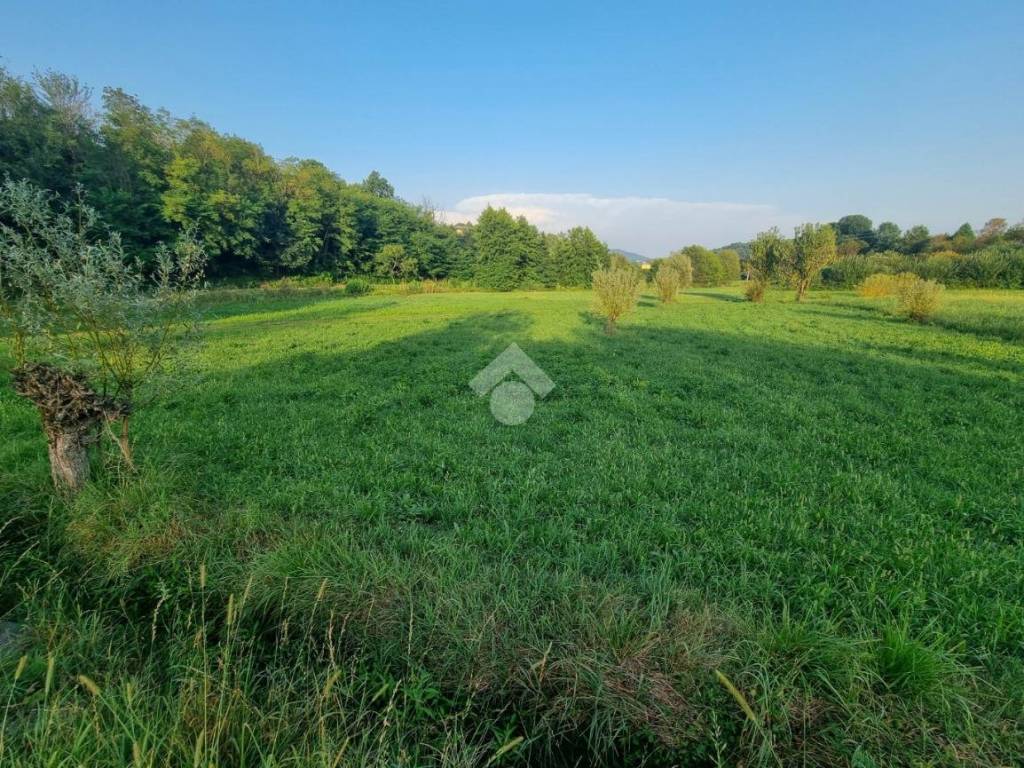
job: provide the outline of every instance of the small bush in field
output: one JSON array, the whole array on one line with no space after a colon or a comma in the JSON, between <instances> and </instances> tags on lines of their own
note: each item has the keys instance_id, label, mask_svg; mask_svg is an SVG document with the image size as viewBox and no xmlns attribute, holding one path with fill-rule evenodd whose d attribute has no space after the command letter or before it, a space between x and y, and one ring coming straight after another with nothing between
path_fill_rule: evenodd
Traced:
<instances>
[{"instance_id":1,"label":"small bush in field","mask_svg":"<svg viewBox=\"0 0 1024 768\"><path fill-rule=\"evenodd\" d=\"M901 314L915 321L924 321L930 318L940 306L944 286L938 282L916 278L909 280L904 280L898 283L897 290L898 307Z\"/></svg>"},{"instance_id":2,"label":"small bush in field","mask_svg":"<svg viewBox=\"0 0 1024 768\"><path fill-rule=\"evenodd\" d=\"M365 295L371 292L372 288L371 284L366 278L355 277L348 280L344 288L344 294L348 296L360 296Z\"/></svg>"},{"instance_id":3,"label":"small bush in field","mask_svg":"<svg viewBox=\"0 0 1024 768\"><path fill-rule=\"evenodd\" d=\"M662 264L663 267L669 267L675 270L679 277L680 282L679 289L684 290L690 287L693 283L693 265L690 257L681 251L677 251L669 256Z\"/></svg>"},{"instance_id":4,"label":"small bush in field","mask_svg":"<svg viewBox=\"0 0 1024 768\"><path fill-rule=\"evenodd\" d=\"M749 301L757 303L763 303L767 287L767 281L759 279L750 279L747 284L744 291L746 297Z\"/></svg>"},{"instance_id":5,"label":"small bush in field","mask_svg":"<svg viewBox=\"0 0 1024 768\"><path fill-rule=\"evenodd\" d=\"M901 286L910 284L919 279L914 273L904 272L895 275L886 273L878 273L868 276L857 288L857 293L861 296L867 298L883 298L898 295Z\"/></svg>"},{"instance_id":6,"label":"small bush in field","mask_svg":"<svg viewBox=\"0 0 1024 768\"><path fill-rule=\"evenodd\" d=\"M616 323L621 317L633 309L639 296L640 286L640 277L637 270L627 269L596 270L591 278L595 297L596 309L606 320L606 332L610 334L614 332Z\"/></svg>"},{"instance_id":7,"label":"small bush in field","mask_svg":"<svg viewBox=\"0 0 1024 768\"><path fill-rule=\"evenodd\" d=\"M893 276L885 273L877 273L871 275L866 278L857 286L856 291L861 297L868 298L880 298L892 295L893 291L893 286L892 284Z\"/></svg>"},{"instance_id":8,"label":"small bush in field","mask_svg":"<svg viewBox=\"0 0 1024 768\"><path fill-rule=\"evenodd\" d=\"M673 302L681 286L682 281L679 272L674 268L664 263L658 270L654 280L656 284L660 300L664 303L668 303Z\"/></svg>"}]
</instances>

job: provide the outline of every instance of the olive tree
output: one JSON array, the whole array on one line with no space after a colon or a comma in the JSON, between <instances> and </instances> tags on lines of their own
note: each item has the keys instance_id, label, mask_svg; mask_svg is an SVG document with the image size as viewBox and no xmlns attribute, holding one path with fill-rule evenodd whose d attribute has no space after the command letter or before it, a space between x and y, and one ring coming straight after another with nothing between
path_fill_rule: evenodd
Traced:
<instances>
[{"instance_id":1,"label":"olive tree","mask_svg":"<svg viewBox=\"0 0 1024 768\"><path fill-rule=\"evenodd\" d=\"M56 197L25 182L6 181L0 187L0 330L11 339L15 362L12 374L15 390L38 407L48 442L52 476L59 490L78 491L90 475L88 448L103 429L114 441L127 468L135 468L129 427L142 385L164 366L175 347L195 326L190 303L199 284L205 259L203 249L189 232L172 247L158 247L151 271L144 270L140 261L125 252L118 234L105 234L94 211L80 200L60 206Z\"/></svg>"}]
</instances>

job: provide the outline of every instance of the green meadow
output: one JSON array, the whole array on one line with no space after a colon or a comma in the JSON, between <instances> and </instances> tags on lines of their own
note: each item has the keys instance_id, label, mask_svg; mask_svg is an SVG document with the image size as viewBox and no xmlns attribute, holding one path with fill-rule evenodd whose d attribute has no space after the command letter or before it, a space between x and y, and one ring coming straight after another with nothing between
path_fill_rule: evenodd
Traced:
<instances>
[{"instance_id":1,"label":"green meadow","mask_svg":"<svg viewBox=\"0 0 1024 768\"><path fill-rule=\"evenodd\" d=\"M70 504L54 498L38 416L8 386L9 359L0 364L0 501L13 513L0 532L0 617L27 627L22 652L0 656L0 763L12 766L133 765L754 765L1010 765L1024 749L1024 292L952 290L930 324L896 318L886 303L818 290L798 305L785 291L756 306L731 288L689 290L665 306L649 291L609 337L586 291L275 296L256 290L224 290L205 299L202 343L184 352L180 375L158 388L135 422L138 475L123 475L108 450L107 468ZM556 382L523 426L503 426L467 383L514 341Z\"/></svg>"}]
</instances>

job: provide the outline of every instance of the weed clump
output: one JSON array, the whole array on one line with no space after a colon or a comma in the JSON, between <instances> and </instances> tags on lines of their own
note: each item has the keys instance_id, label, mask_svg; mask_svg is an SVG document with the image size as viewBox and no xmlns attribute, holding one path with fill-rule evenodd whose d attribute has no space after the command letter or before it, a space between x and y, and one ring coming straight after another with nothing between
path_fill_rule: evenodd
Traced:
<instances>
[{"instance_id":1,"label":"weed clump","mask_svg":"<svg viewBox=\"0 0 1024 768\"><path fill-rule=\"evenodd\" d=\"M744 291L747 300L756 303L763 303L767 288L767 280L753 279L748 281Z\"/></svg>"},{"instance_id":2,"label":"weed clump","mask_svg":"<svg viewBox=\"0 0 1024 768\"><path fill-rule=\"evenodd\" d=\"M938 309L941 303L944 286L940 283L915 277L911 280L907 280L898 284L896 292L899 313L912 320L922 322L929 319Z\"/></svg>"},{"instance_id":3,"label":"weed clump","mask_svg":"<svg viewBox=\"0 0 1024 768\"><path fill-rule=\"evenodd\" d=\"M324 273L316 275L300 276L285 276L275 280L265 281L260 284L260 289L265 293L271 295L287 296L299 293L314 293L330 291L334 286L334 278L329 274Z\"/></svg>"},{"instance_id":4,"label":"weed clump","mask_svg":"<svg viewBox=\"0 0 1024 768\"><path fill-rule=\"evenodd\" d=\"M344 288L344 294L347 296L362 296L370 293L372 289L372 285L366 278L354 277L347 281Z\"/></svg>"},{"instance_id":5,"label":"weed clump","mask_svg":"<svg viewBox=\"0 0 1024 768\"><path fill-rule=\"evenodd\" d=\"M902 630L891 629L885 632L876 650L877 673L887 691L909 701L936 702L957 689L955 682L957 671L956 663L941 649L923 643L910 637Z\"/></svg>"},{"instance_id":6,"label":"weed clump","mask_svg":"<svg viewBox=\"0 0 1024 768\"><path fill-rule=\"evenodd\" d=\"M897 295L901 287L918 279L913 273L904 272L899 274L877 273L869 276L856 288L858 295L865 298L885 298Z\"/></svg>"}]
</instances>

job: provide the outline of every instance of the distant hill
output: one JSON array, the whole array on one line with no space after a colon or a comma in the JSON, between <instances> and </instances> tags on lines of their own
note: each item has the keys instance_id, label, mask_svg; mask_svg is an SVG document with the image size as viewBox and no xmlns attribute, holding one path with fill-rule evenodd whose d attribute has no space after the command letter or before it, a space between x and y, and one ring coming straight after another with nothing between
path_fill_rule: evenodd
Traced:
<instances>
[{"instance_id":1,"label":"distant hill","mask_svg":"<svg viewBox=\"0 0 1024 768\"><path fill-rule=\"evenodd\" d=\"M643 263L651 261L651 258L637 253L616 248L612 248L610 251L621 255L635 263Z\"/></svg>"},{"instance_id":2,"label":"distant hill","mask_svg":"<svg viewBox=\"0 0 1024 768\"><path fill-rule=\"evenodd\" d=\"M719 251L729 249L737 251L742 261L747 261L750 257L750 242L735 242L714 250Z\"/></svg>"}]
</instances>

